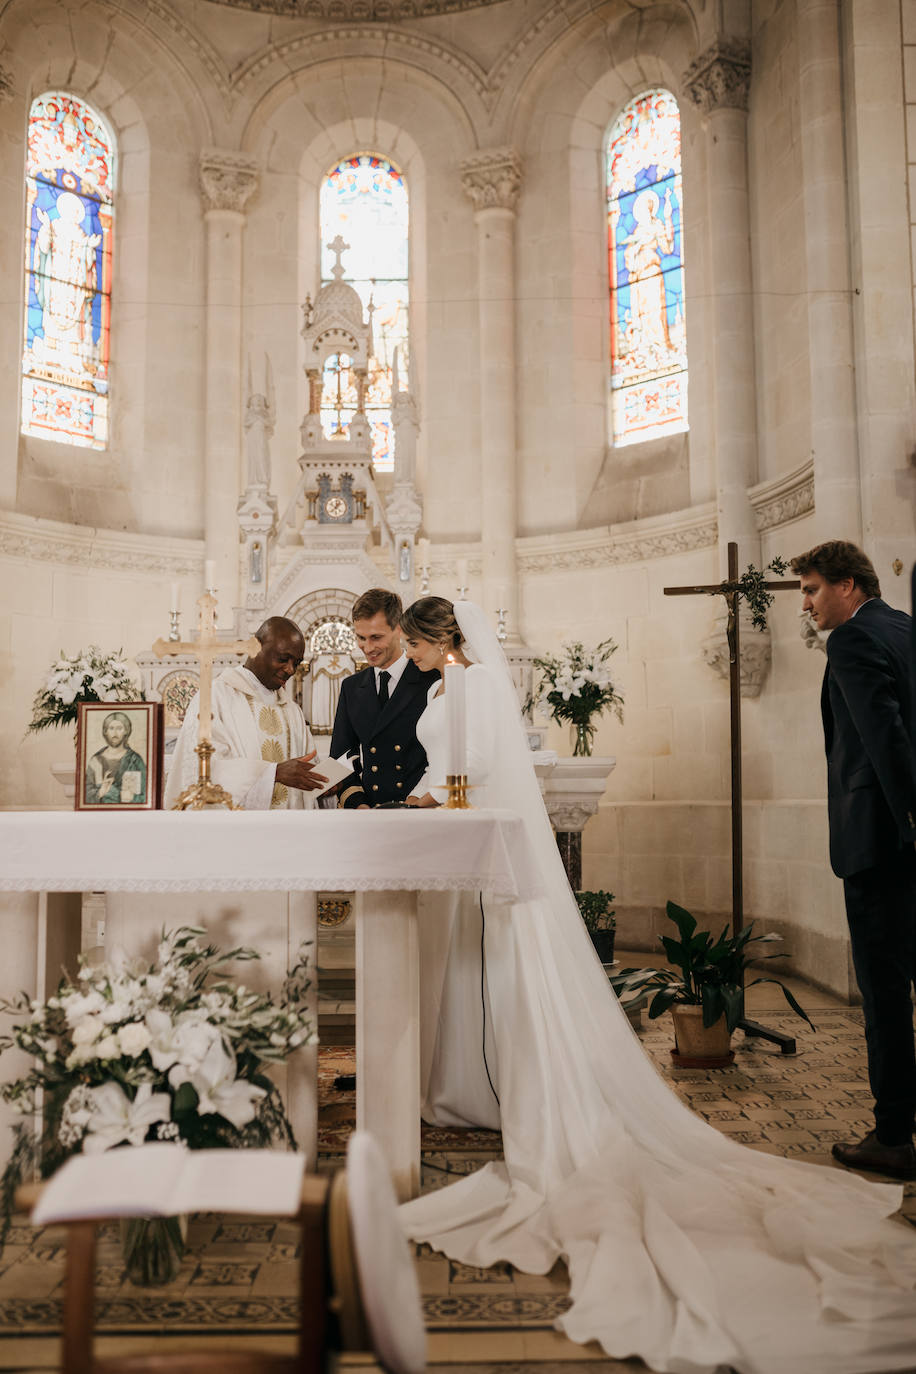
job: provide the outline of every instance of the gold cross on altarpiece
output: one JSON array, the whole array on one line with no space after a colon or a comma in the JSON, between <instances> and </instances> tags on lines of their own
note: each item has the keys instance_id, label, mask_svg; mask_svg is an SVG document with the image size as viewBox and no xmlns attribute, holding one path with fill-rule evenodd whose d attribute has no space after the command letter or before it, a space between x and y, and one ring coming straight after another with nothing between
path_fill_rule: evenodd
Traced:
<instances>
[{"instance_id":1,"label":"gold cross on altarpiece","mask_svg":"<svg viewBox=\"0 0 916 1374\"><path fill-rule=\"evenodd\" d=\"M218 641L216 630L216 598L207 591L198 601L200 609L198 642L189 642L158 639L153 646L153 652L160 658L182 654L189 654L199 658L200 666L198 743L196 750L199 760L198 782L182 792L172 809L201 809L210 805L238 810L228 792L210 779L210 760L214 751L211 739L212 710L211 703L213 660L220 655L230 653L257 654L261 646L256 637L230 642Z\"/></svg>"},{"instance_id":2,"label":"gold cross on altarpiece","mask_svg":"<svg viewBox=\"0 0 916 1374\"><path fill-rule=\"evenodd\" d=\"M732 931L737 935L744 925L743 879L742 741L741 734L740 653L739 591L736 584L738 580L738 546L734 541L727 544L727 578L724 583L664 588L664 595L721 595L727 604L727 622L726 631L729 654L731 787ZM783 1053L795 1053L795 1039L743 1019L739 1024L745 1032L773 1040L781 1046ZM769 581L762 584L767 591L799 591L798 582Z\"/></svg>"}]
</instances>

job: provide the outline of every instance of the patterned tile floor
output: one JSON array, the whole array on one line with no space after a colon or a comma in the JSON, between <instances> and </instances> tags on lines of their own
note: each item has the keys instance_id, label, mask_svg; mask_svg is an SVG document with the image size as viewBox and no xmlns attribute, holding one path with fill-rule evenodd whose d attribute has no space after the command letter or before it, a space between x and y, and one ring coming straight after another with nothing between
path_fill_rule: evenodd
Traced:
<instances>
[{"instance_id":1,"label":"patterned tile floor","mask_svg":"<svg viewBox=\"0 0 916 1374\"><path fill-rule=\"evenodd\" d=\"M817 1025L816 1033L778 1007L778 990L756 989L752 1013L768 1024L797 1034L799 1053L789 1058L767 1042L736 1036L737 1059L731 1068L711 1071L675 1070L670 1064L670 1030L666 1021L644 1024L640 1036L647 1051L684 1100L719 1129L754 1148L828 1164L834 1140L857 1138L870 1127L870 1097L866 1086L861 1012L807 987L798 992ZM174 1286L153 1292L134 1289L120 1271L117 1227L105 1228L99 1250L99 1353L201 1341L290 1347L294 1321L296 1281L296 1230L289 1222L212 1216L192 1217L186 1261ZM417 1265L429 1333L431 1363L449 1366L449 1374L481 1374L488 1367L503 1374L546 1374L588 1361L596 1371L641 1371L641 1363L609 1361L597 1347L575 1347L551 1327L565 1305L567 1281L562 1263L544 1277L524 1275L503 1264L483 1271L447 1260L424 1247L418 1249ZM52 1228L36 1233L24 1224L15 1227L0 1265L0 1370L34 1370L54 1368L62 1268L61 1237ZM423 1189L434 1189L480 1166L492 1153L430 1151L423 1158ZM902 1216L916 1228L916 1184L907 1185ZM337 1167L339 1155L323 1156L322 1169Z\"/></svg>"}]
</instances>

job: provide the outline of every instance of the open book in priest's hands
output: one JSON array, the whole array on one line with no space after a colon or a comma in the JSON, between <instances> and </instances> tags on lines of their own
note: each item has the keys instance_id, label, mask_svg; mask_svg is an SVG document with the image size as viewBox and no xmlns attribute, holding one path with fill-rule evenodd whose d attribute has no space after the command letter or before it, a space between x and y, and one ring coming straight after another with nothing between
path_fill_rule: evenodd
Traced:
<instances>
[{"instance_id":1,"label":"open book in priest's hands","mask_svg":"<svg viewBox=\"0 0 916 1374\"><path fill-rule=\"evenodd\" d=\"M301 1153L248 1149L203 1150L193 1151L167 1142L120 1148L96 1155L81 1154L71 1157L46 1184L30 1218L35 1225L108 1217L167 1216L193 1212L222 1212L288 1216L298 1213L306 1158Z\"/></svg>"}]
</instances>

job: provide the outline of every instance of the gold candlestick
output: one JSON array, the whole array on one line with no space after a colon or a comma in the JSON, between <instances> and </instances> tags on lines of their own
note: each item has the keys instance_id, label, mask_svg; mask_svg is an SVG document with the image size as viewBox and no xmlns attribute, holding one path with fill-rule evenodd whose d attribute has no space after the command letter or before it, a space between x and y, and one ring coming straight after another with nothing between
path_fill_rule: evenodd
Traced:
<instances>
[{"instance_id":1,"label":"gold candlestick","mask_svg":"<svg viewBox=\"0 0 916 1374\"><path fill-rule=\"evenodd\" d=\"M172 807L175 810L193 810L214 807L232 810L243 810L233 800L229 793L210 778L210 761L215 749L210 740L204 740L195 748L199 761L198 780L181 793Z\"/></svg>"},{"instance_id":2,"label":"gold candlestick","mask_svg":"<svg viewBox=\"0 0 916 1374\"><path fill-rule=\"evenodd\" d=\"M172 643L180 641L180 629L179 627L180 613L177 609L173 609L170 613L170 627L168 641Z\"/></svg>"},{"instance_id":3,"label":"gold candlestick","mask_svg":"<svg viewBox=\"0 0 916 1374\"><path fill-rule=\"evenodd\" d=\"M472 803L468 799L468 785L467 774L453 774L446 776L446 783L448 794L448 798L444 805L444 809L473 809Z\"/></svg>"}]
</instances>

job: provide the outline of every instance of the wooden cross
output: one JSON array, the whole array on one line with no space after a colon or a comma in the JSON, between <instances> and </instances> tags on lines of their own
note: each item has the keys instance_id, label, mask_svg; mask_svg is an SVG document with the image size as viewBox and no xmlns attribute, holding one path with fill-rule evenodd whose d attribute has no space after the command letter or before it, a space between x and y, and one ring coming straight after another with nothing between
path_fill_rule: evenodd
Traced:
<instances>
[{"instance_id":1,"label":"wooden cross","mask_svg":"<svg viewBox=\"0 0 916 1374\"><path fill-rule=\"evenodd\" d=\"M738 546L734 541L727 544L727 578L724 583L664 588L664 594L676 596L704 594L723 596L728 608L726 631L729 655L731 774L731 856L732 878L732 926L734 935L739 933L744 926L743 874L742 746L741 729L739 591L736 585L738 578ZM795 1039L761 1028L751 1022L741 1021L743 1030L777 1041L785 1053L795 1053ZM799 591L798 582L768 581L762 584L767 591Z\"/></svg>"}]
</instances>

